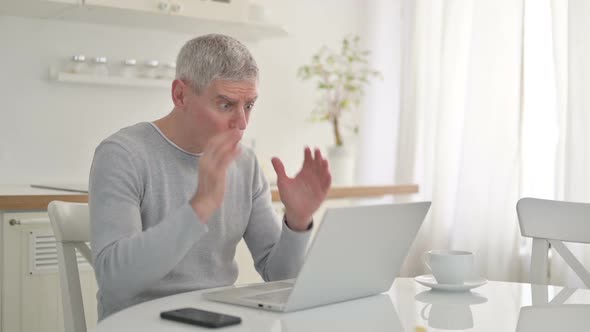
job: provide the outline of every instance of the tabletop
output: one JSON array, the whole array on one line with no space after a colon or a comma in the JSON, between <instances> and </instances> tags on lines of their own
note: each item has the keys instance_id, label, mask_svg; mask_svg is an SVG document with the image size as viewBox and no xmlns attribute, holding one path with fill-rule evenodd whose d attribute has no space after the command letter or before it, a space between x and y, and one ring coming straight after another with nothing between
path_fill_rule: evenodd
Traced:
<instances>
[{"instance_id":1,"label":"tabletop","mask_svg":"<svg viewBox=\"0 0 590 332\"><path fill-rule=\"evenodd\" d=\"M159 312L184 307L192 307L242 317L242 324L222 328L223 331L290 332L303 331L307 332L322 331L387 331L414 332L458 330L483 331L515 331L519 332L538 331L584 331L590 324L590 289L571 289L563 287L492 281L488 281L485 285L467 292L449 292L432 290L415 282L413 278L397 278L389 292L370 297L289 313L278 313L207 301L201 297L202 291L184 293L147 302L128 308L105 319L97 325L96 332L139 331L194 331L210 329L164 320L159 317Z\"/></svg>"}]
</instances>

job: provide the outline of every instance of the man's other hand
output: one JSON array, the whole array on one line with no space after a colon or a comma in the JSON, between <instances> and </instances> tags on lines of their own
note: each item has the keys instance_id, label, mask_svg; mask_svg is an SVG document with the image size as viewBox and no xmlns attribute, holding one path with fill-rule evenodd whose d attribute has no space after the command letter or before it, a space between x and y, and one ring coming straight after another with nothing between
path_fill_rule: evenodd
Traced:
<instances>
[{"instance_id":1,"label":"man's other hand","mask_svg":"<svg viewBox=\"0 0 590 332\"><path fill-rule=\"evenodd\" d=\"M322 157L321 152L316 148L313 155L310 148L306 147L304 153L304 161L301 169L293 179L286 175L284 166L280 159L276 157L272 158L272 163L277 175L277 184L281 200L285 207L285 216L289 227L294 230L300 231L307 230L312 220L313 215L325 199L331 184L331 176L329 168L328 161Z\"/></svg>"}]
</instances>

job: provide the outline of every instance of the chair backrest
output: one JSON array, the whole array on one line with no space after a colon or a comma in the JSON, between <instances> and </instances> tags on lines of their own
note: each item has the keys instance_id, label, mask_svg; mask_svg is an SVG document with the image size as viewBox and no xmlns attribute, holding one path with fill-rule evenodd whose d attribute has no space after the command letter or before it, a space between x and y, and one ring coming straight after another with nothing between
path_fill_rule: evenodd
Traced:
<instances>
[{"instance_id":1,"label":"chair backrest","mask_svg":"<svg viewBox=\"0 0 590 332\"><path fill-rule=\"evenodd\" d=\"M521 198L517 204L517 212L522 236L533 238L531 266L531 283L547 284L548 256L549 245L558 252L565 261L577 274L587 287L590 287L590 274L562 241L569 242L590 243L590 203L579 203L531 198Z\"/></svg>"},{"instance_id":2,"label":"chair backrest","mask_svg":"<svg viewBox=\"0 0 590 332\"><path fill-rule=\"evenodd\" d=\"M86 332L86 325L76 253L76 248L82 254L89 263L93 266L90 249L86 244L90 239L90 228L88 204L84 203L76 203L57 201L51 201L48 206L48 213L55 237L58 256L58 260L64 317L65 332Z\"/></svg>"}]
</instances>

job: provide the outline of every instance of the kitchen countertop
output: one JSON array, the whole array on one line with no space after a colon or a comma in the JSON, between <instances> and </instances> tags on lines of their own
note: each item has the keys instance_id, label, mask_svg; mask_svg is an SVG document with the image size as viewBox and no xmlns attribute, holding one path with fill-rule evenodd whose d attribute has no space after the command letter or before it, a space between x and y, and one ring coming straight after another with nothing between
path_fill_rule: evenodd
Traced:
<instances>
[{"instance_id":1,"label":"kitchen countertop","mask_svg":"<svg viewBox=\"0 0 590 332\"><path fill-rule=\"evenodd\" d=\"M68 191L48 189L33 188L28 185L0 185L0 210L46 210L49 203L54 200L58 200L74 202L87 202L88 198L87 194L83 193ZM418 193L419 188L418 185L410 184L408 185L396 185L364 186L332 187L328 195L328 199L349 198L378 197L381 196L411 194ZM271 192L273 201L280 201L280 197L276 188L272 188Z\"/></svg>"},{"instance_id":2,"label":"kitchen countertop","mask_svg":"<svg viewBox=\"0 0 590 332\"><path fill-rule=\"evenodd\" d=\"M0 185L0 210L46 210L49 203L54 200L60 200L74 202L87 202L87 194L60 190L33 188L27 185Z\"/></svg>"}]
</instances>

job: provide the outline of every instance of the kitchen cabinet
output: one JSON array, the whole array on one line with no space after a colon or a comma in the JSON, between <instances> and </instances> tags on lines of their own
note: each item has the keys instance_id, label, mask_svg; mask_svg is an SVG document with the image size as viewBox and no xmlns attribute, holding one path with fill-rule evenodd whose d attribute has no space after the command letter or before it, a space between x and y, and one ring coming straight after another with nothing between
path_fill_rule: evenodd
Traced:
<instances>
[{"instance_id":1,"label":"kitchen cabinet","mask_svg":"<svg viewBox=\"0 0 590 332\"><path fill-rule=\"evenodd\" d=\"M169 1L163 0L95 0L84 0L84 5L91 6L106 7L123 9L136 11L140 11L158 14L169 14Z\"/></svg>"},{"instance_id":2,"label":"kitchen cabinet","mask_svg":"<svg viewBox=\"0 0 590 332\"><path fill-rule=\"evenodd\" d=\"M57 16L68 10L80 5L81 5L83 0L6 0L4 1L0 1L0 15L6 15L39 18L48 18Z\"/></svg>"},{"instance_id":3,"label":"kitchen cabinet","mask_svg":"<svg viewBox=\"0 0 590 332\"><path fill-rule=\"evenodd\" d=\"M189 33L195 35L210 33L218 33L227 34L243 40L254 41L270 38L286 36L287 32L282 26L264 21L254 21L248 19L250 8L249 0L74 0L5 0L0 3L0 15L5 15L75 21L99 24L133 27ZM254 5L259 10L260 5Z\"/></svg>"},{"instance_id":4,"label":"kitchen cabinet","mask_svg":"<svg viewBox=\"0 0 590 332\"><path fill-rule=\"evenodd\" d=\"M83 0L38 0L41 1L52 3L58 3L74 5L79 5L83 3Z\"/></svg>"},{"instance_id":5,"label":"kitchen cabinet","mask_svg":"<svg viewBox=\"0 0 590 332\"><path fill-rule=\"evenodd\" d=\"M84 4L88 6L94 6L107 7L146 12L163 15L175 15L195 18L212 19L216 19L228 21L245 21L247 17L248 4L246 0L144 0L85 0Z\"/></svg>"}]
</instances>

